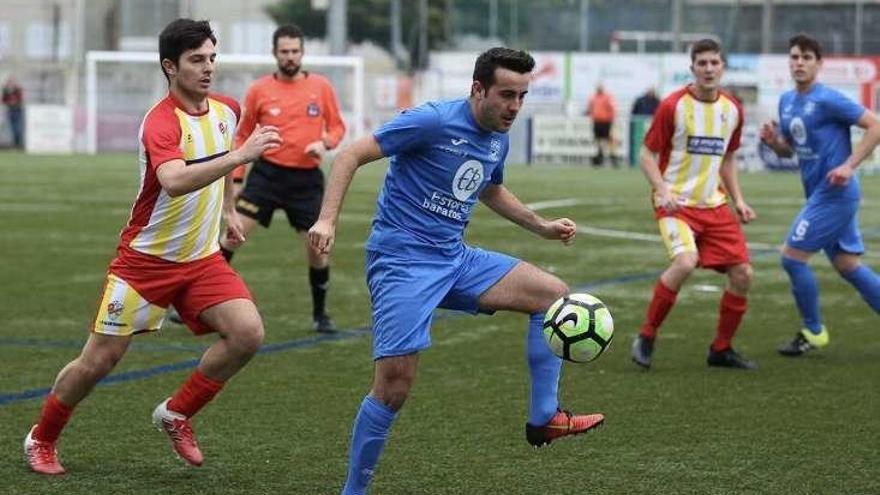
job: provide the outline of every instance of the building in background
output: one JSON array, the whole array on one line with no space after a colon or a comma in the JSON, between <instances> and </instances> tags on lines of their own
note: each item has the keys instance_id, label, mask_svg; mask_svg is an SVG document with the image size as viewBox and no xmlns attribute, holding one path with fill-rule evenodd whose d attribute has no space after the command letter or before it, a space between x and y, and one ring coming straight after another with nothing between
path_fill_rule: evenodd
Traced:
<instances>
[{"instance_id":1,"label":"building in background","mask_svg":"<svg viewBox=\"0 0 880 495\"><path fill-rule=\"evenodd\" d=\"M411 73L412 104L429 99L459 96L459 79L470 77L468 64L449 63L499 43L536 52L539 65L526 113L572 115L571 102L580 102L595 84L594 72L604 79L617 77L623 69L619 64L605 64L604 58L639 53L626 70L652 70L648 81L620 78L620 105L629 104L628 95L643 91L650 84L677 84L679 62L658 68L653 64L658 54L687 49L687 39L707 33L719 39L733 53L749 54L731 58L731 80L747 106L765 107L768 93L761 93L748 77L755 72L756 53L785 53L788 36L800 31L817 32L829 50L829 56L880 53L880 31L865 28L880 22L880 0L542 0L426 0L420 1L388 0L390 20L393 4L404 10L403 20L422 5L431 10L431 24L443 24L442 47L427 54L427 69ZM86 150L86 54L90 51L155 51L155 36L170 20L181 16L210 19L220 39L221 63L225 55L268 55L275 23L266 10L282 0L4 0L0 16L0 80L13 73L27 92L29 105L64 105L72 116L74 150ZM103 126L109 132L118 131L119 139L110 136L107 149L127 149L132 146L123 131L138 120L130 115L143 111L139 102L163 90L161 73L145 65L140 68L120 65L99 76L105 87L113 90L100 95L108 117ZM382 48L388 40L378 40L374 43L348 44L348 54L362 57L365 71L363 127L369 130L399 111L399 57ZM250 78L265 72L259 68L229 71L229 65L218 72L226 78L217 89L239 97ZM407 22L387 34L409 52L427 44L418 31L422 24ZM321 39L308 40L309 55L327 54L329 44ZM289 0L325 9L343 0ZM527 118L514 129L516 142L525 141ZM527 156L524 149L511 151L518 160ZM0 141L8 140L8 130L0 126ZM372 0L348 0L350 17L355 3ZM865 104L877 104L870 87L864 90L873 97ZM313 70L330 72L334 78L333 69L319 66ZM741 81L736 74L741 72L747 80ZM344 69L339 77L349 77Z\"/></svg>"}]
</instances>

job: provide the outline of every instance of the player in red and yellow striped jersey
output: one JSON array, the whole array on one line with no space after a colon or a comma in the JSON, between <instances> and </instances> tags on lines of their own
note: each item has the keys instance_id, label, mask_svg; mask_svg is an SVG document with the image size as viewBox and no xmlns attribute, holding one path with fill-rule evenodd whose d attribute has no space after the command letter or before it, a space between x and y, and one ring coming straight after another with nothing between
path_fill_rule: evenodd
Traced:
<instances>
[{"instance_id":1,"label":"player in red and yellow striped jersey","mask_svg":"<svg viewBox=\"0 0 880 495\"><path fill-rule=\"evenodd\" d=\"M345 130L333 86L324 76L300 70L304 51L302 30L294 25L281 25L273 34L273 53L277 62L277 71L255 81L247 91L243 118L236 137L242 142L256 125L276 125L284 140L283 146L269 150L255 161L247 177L247 182L237 201L237 210L242 217L243 234L247 235L258 224L268 228L276 209L285 210L290 226L303 235L318 219L324 188L324 177L320 168L322 156L329 149L335 148L343 138ZM329 256L312 248L306 237L301 235L308 258L310 283L313 302L313 326L316 331L327 333L336 331L324 308L329 280ZM221 249L230 261L237 246L221 239ZM244 166L236 171L238 179L244 175Z\"/></svg>"},{"instance_id":2,"label":"player in red and yellow striped jersey","mask_svg":"<svg viewBox=\"0 0 880 495\"><path fill-rule=\"evenodd\" d=\"M195 371L173 396L159 404L153 412L154 424L168 434L177 453L192 465L201 465L203 457L194 438L190 418L218 393L226 381L248 362L262 342L263 330L261 318L243 281L220 256L218 242L222 213L226 220L226 238L238 243L244 240L229 192L233 168L282 143L275 127L257 128L239 148L233 151L233 137L239 114L238 104L232 99L209 93L214 67L216 39L208 22L179 19L169 24L159 36L160 63L169 84L169 94L147 113L140 130L139 154L141 185L127 226L123 229L116 257L111 263L94 326L80 356L62 369L45 403L39 419L24 440L25 453L31 469L44 475L65 473L57 457L56 442L75 407L124 355L133 334L159 330L167 308L172 302L195 335L215 331L221 336L204 354Z\"/></svg>"},{"instance_id":3,"label":"player in red and yellow striped jersey","mask_svg":"<svg viewBox=\"0 0 880 495\"><path fill-rule=\"evenodd\" d=\"M745 313L752 272L745 238L739 222L747 223L755 218L755 213L744 200L738 181L734 153L740 144L743 115L740 103L719 88L725 62L719 44L709 39L694 43L691 52L693 83L675 92L663 100L655 116L641 152L641 166L653 189L653 202L660 231L672 262L656 283L645 321L631 349L633 361L645 368L650 368L654 344L659 327L674 304L681 285L696 267L710 268L726 274L728 279L720 304L720 315L715 337L708 351L707 365L753 370L757 366L733 350L731 343ZM727 205L729 195L739 220Z\"/></svg>"}]
</instances>

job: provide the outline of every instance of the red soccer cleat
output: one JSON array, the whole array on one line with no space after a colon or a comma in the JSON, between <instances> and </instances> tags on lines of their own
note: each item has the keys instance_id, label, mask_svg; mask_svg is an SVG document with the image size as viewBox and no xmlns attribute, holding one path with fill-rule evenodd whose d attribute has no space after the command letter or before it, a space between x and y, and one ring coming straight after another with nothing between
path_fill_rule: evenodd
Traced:
<instances>
[{"instance_id":1,"label":"red soccer cleat","mask_svg":"<svg viewBox=\"0 0 880 495\"><path fill-rule=\"evenodd\" d=\"M58 460L57 450L54 442L46 442L37 440L33 438L33 432L37 425L34 425L25 438L23 443L25 456L30 467L34 472L49 475L58 475L65 474L65 470Z\"/></svg>"},{"instance_id":2,"label":"red soccer cleat","mask_svg":"<svg viewBox=\"0 0 880 495\"><path fill-rule=\"evenodd\" d=\"M536 448L550 443L557 438L583 433L601 426L604 422L604 415L600 414L578 415L574 414L569 411L560 409L547 424L540 426L534 426L530 424L526 423L526 438L529 443Z\"/></svg>"},{"instance_id":3,"label":"red soccer cleat","mask_svg":"<svg viewBox=\"0 0 880 495\"><path fill-rule=\"evenodd\" d=\"M203 462L203 456L195 439L191 423L185 416L167 409L167 405L169 398L158 405L155 409L152 415L153 422L157 428L167 433L171 440L175 452L182 458L189 463L195 466L201 466Z\"/></svg>"}]
</instances>

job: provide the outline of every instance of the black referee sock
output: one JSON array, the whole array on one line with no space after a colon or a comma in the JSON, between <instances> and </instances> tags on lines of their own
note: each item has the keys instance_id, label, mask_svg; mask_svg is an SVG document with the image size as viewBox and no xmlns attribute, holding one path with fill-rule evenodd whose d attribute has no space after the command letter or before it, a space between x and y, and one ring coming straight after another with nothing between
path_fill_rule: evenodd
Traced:
<instances>
[{"instance_id":1,"label":"black referee sock","mask_svg":"<svg viewBox=\"0 0 880 495\"><path fill-rule=\"evenodd\" d=\"M325 301L329 283L329 267L319 268L309 267L309 278L313 302L313 317L316 321L318 317L325 315Z\"/></svg>"},{"instance_id":2,"label":"black referee sock","mask_svg":"<svg viewBox=\"0 0 880 495\"><path fill-rule=\"evenodd\" d=\"M221 244L220 249L222 254L224 258L225 258L227 262L231 262L231 260L235 252L224 248Z\"/></svg>"}]
</instances>

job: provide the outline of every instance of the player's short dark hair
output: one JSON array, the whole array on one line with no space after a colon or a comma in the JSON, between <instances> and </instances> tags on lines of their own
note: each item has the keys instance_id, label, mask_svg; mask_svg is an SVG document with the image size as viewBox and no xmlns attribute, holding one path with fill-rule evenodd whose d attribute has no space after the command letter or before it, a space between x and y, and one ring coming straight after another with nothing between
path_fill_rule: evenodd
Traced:
<instances>
[{"instance_id":1,"label":"player's short dark hair","mask_svg":"<svg viewBox=\"0 0 880 495\"><path fill-rule=\"evenodd\" d=\"M789 39L789 50L794 47L798 47L803 52L813 52L818 60L822 60L822 48L820 42L815 38L803 33L800 33Z\"/></svg>"},{"instance_id":2,"label":"player's short dark hair","mask_svg":"<svg viewBox=\"0 0 880 495\"><path fill-rule=\"evenodd\" d=\"M473 75L473 80L480 82L484 90L488 90L491 85L495 83L495 70L499 67L514 71L521 74L524 74L532 71L535 65L533 57L528 52L502 47L494 47L482 53L476 60Z\"/></svg>"},{"instance_id":3,"label":"player's short dark hair","mask_svg":"<svg viewBox=\"0 0 880 495\"><path fill-rule=\"evenodd\" d=\"M180 18L166 25L159 36L159 52L160 66L167 80L171 80L161 65L163 60L170 59L175 65L179 65L180 57L185 51L199 48L209 38L215 45L217 41L208 20L196 21L192 19Z\"/></svg>"},{"instance_id":4,"label":"player's short dark hair","mask_svg":"<svg viewBox=\"0 0 880 495\"><path fill-rule=\"evenodd\" d=\"M278 27L273 34L273 51L277 49L278 40L283 37L286 37L303 40L304 36L303 32L300 27L294 24L286 24Z\"/></svg>"},{"instance_id":5,"label":"player's short dark hair","mask_svg":"<svg viewBox=\"0 0 880 495\"><path fill-rule=\"evenodd\" d=\"M722 47L716 40L710 38L706 38L697 41L691 46L690 53L691 62L693 63L698 55L705 52L712 52L720 54L723 61L725 59Z\"/></svg>"}]
</instances>

